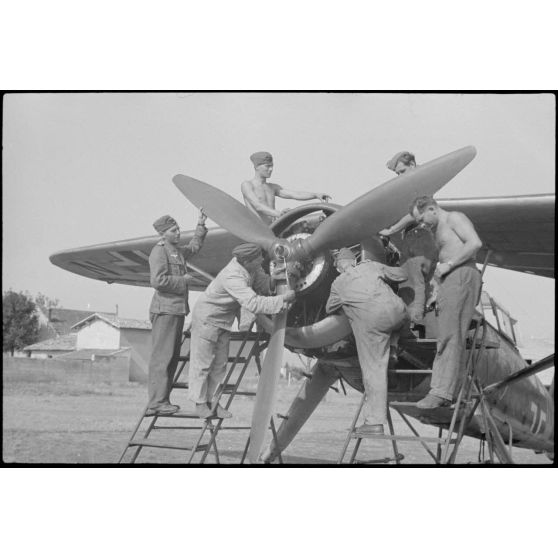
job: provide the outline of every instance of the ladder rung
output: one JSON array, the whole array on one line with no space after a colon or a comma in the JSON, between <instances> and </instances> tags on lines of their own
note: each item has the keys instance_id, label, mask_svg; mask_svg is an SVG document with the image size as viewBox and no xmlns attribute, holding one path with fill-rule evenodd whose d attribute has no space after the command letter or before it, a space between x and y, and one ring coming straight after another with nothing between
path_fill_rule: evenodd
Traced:
<instances>
[{"instance_id":1,"label":"ladder rung","mask_svg":"<svg viewBox=\"0 0 558 558\"><path fill-rule=\"evenodd\" d=\"M177 413L169 414L161 414L148 416L147 418L151 418L152 416L156 416L159 418L182 418L195 419L204 420L206 419L201 419L198 415L194 413L176 412ZM211 417L214 418L216 417Z\"/></svg>"},{"instance_id":2,"label":"ladder rung","mask_svg":"<svg viewBox=\"0 0 558 558\"><path fill-rule=\"evenodd\" d=\"M389 372L393 372L399 374L431 374L433 370L429 369L391 369L387 371Z\"/></svg>"},{"instance_id":3,"label":"ladder rung","mask_svg":"<svg viewBox=\"0 0 558 558\"><path fill-rule=\"evenodd\" d=\"M175 382L172 388L183 389L188 389L189 385L188 382ZM236 384L228 384L224 386L223 394L230 394L234 388ZM247 395L251 396L256 395L256 391L236 391L236 395Z\"/></svg>"},{"instance_id":4,"label":"ladder rung","mask_svg":"<svg viewBox=\"0 0 558 558\"><path fill-rule=\"evenodd\" d=\"M447 442L447 438L431 437L404 436L392 435L363 434L358 434L354 431L351 437L356 438L380 439L400 441L417 442L433 442L442 444ZM456 439L454 438L448 443L455 443Z\"/></svg>"},{"instance_id":5,"label":"ladder rung","mask_svg":"<svg viewBox=\"0 0 558 558\"><path fill-rule=\"evenodd\" d=\"M191 451L193 447L173 444L170 444L166 442L162 442L152 441L147 439L143 439L139 440L132 439L128 444L129 447L134 446L141 446L163 448L167 449L186 450ZM196 449L196 451L201 451L207 449L207 444L200 445Z\"/></svg>"},{"instance_id":6,"label":"ladder rung","mask_svg":"<svg viewBox=\"0 0 558 558\"><path fill-rule=\"evenodd\" d=\"M232 356L228 357L227 362L230 363L237 362L238 364L242 364L246 362L246 358L244 357L239 357ZM178 359L179 362L189 362L190 358L189 355L183 356L185 355L181 355Z\"/></svg>"},{"instance_id":7,"label":"ladder rung","mask_svg":"<svg viewBox=\"0 0 558 558\"><path fill-rule=\"evenodd\" d=\"M395 456L375 459L369 460L353 460L353 464L363 465L370 464L377 464L388 463L392 461L401 461L405 458L404 454L398 453L396 459Z\"/></svg>"},{"instance_id":8,"label":"ladder rung","mask_svg":"<svg viewBox=\"0 0 558 558\"><path fill-rule=\"evenodd\" d=\"M423 346L436 345L438 339L432 338L404 338L400 340L401 346L412 345L418 345Z\"/></svg>"},{"instance_id":9,"label":"ladder rung","mask_svg":"<svg viewBox=\"0 0 558 558\"><path fill-rule=\"evenodd\" d=\"M152 430L200 430L200 426L177 426L167 425L159 426L155 425ZM251 426L221 426L218 430L236 430L251 429ZM218 418L213 420L219 420ZM211 428L209 431L211 432Z\"/></svg>"}]
</instances>

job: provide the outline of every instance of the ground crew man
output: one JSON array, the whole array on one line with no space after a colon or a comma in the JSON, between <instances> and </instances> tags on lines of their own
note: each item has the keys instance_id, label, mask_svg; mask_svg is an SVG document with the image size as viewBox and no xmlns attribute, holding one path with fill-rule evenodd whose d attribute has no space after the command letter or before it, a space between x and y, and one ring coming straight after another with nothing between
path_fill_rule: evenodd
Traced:
<instances>
[{"instance_id":1,"label":"ground crew man","mask_svg":"<svg viewBox=\"0 0 558 558\"><path fill-rule=\"evenodd\" d=\"M283 213L289 209L282 210L275 209L275 197L279 197L287 199L304 200L308 200L317 199L326 203L331 196L323 193L316 193L301 191L288 190L277 184L266 182L273 172L273 159L270 153L264 151L253 153L250 157L255 169L255 175L251 180L247 180L242 183L241 188L245 203L248 208L262 219L266 224L270 224Z\"/></svg>"},{"instance_id":2,"label":"ground crew man","mask_svg":"<svg viewBox=\"0 0 558 558\"><path fill-rule=\"evenodd\" d=\"M386 164L387 168L395 173L399 176L415 169L416 165L415 155L408 151L402 151L395 154ZM378 233L385 243L389 243L389 236L406 229L412 225L416 225L417 223L414 217L410 213L406 213L399 221ZM437 295L438 287L438 280L429 273L430 277L426 290L428 292L425 308L429 308L434 302ZM424 308L419 309L416 302L407 308L412 314L410 319L414 322L423 318Z\"/></svg>"},{"instance_id":3,"label":"ground crew man","mask_svg":"<svg viewBox=\"0 0 558 558\"><path fill-rule=\"evenodd\" d=\"M201 248L207 232L205 225L206 216L201 209L193 239L183 248L179 248L180 230L176 221L171 216L166 215L156 220L153 225L156 231L161 235L161 240L153 247L149 258L151 286L155 289L149 311L152 324L152 351L149 364L148 385L148 415L159 414L172 414L178 411L179 407L170 403L169 397L180 352L181 339L185 316L189 313L188 298L188 285L192 278L186 271L185 262L186 258L197 253Z\"/></svg>"},{"instance_id":4,"label":"ground crew man","mask_svg":"<svg viewBox=\"0 0 558 558\"><path fill-rule=\"evenodd\" d=\"M471 222L463 213L446 211L439 207L435 200L427 196L423 196L416 199L411 206L411 213L416 221L432 228L439 251L438 262L435 273L440 283L437 299L438 315L438 326L437 353L434 361L430 393L423 399L417 403L417 407L427 409L451 405L460 376L464 372L465 344L472 317L480 295L481 283L481 276L475 264L475 257L482 244Z\"/></svg>"},{"instance_id":5,"label":"ground crew man","mask_svg":"<svg viewBox=\"0 0 558 558\"><path fill-rule=\"evenodd\" d=\"M325 307L328 314L341 309L348 318L355 338L360 366L361 367L366 398L363 408L364 424L357 429L358 434L383 434L384 430L383 424L387 421L387 372L390 353L390 345L394 344L400 330L408 319L407 309L403 302L393 291L388 282L398 283L407 279L406 273L400 268L387 266L378 262L366 260L355 266L354 256L350 249L343 248L338 253L335 263L340 275L333 281L329 298Z\"/></svg>"},{"instance_id":6,"label":"ground crew man","mask_svg":"<svg viewBox=\"0 0 558 558\"><path fill-rule=\"evenodd\" d=\"M232 252L233 258L219 273L196 302L193 312L189 380L189 399L195 403L196 414L201 418L206 419L215 415L219 418L231 418L231 414L216 402L212 402L214 395L225 374L229 350L230 334L233 322L242 307L254 314L276 314L287 308L287 303L295 299L295 292L289 289L285 294L273 296L276 281L285 278L285 269L277 268L269 277L262 268L263 257L261 248L255 244L247 243L235 247Z\"/></svg>"},{"instance_id":7,"label":"ground crew man","mask_svg":"<svg viewBox=\"0 0 558 558\"><path fill-rule=\"evenodd\" d=\"M395 173L399 176L409 171L412 171L416 166L415 155L407 151L402 151L395 154L386 164L387 168ZM410 214L406 214L395 224L379 232L380 235L388 237L404 229L408 226L415 223L415 219Z\"/></svg>"}]
</instances>

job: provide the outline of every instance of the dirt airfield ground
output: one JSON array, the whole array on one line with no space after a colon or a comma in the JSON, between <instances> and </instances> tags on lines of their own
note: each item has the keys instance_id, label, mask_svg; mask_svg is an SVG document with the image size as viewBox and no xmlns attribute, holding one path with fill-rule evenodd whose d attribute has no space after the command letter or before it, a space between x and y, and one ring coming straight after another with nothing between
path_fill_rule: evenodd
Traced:
<instances>
[{"instance_id":1,"label":"dirt airfield ground","mask_svg":"<svg viewBox=\"0 0 558 558\"><path fill-rule=\"evenodd\" d=\"M3 459L4 463L116 464L145 403L146 389L144 385L131 384L120 387L101 385L87 388L54 382L35 382L3 381ZM337 462L354 413L360 400L360 394L349 388L347 396L331 391L284 454L283 460L285 464L331 465ZM222 431L217 439L221 464L233 465L239 463L246 440L247 430L234 431ZM137 463L170 464L184 464L188 455L182 451L145 448ZM364 440L358 455L359 460L380 459L392 455L389 440ZM237 396L231 408L234 415L228 425L249 425L253 401L253 397ZM403 464L433 464L432 460L419 443L400 443L400 453L404 454ZM457 463L478 464L479 441L466 438L461 447ZM297 383L288 384L281 382L277 410L284 414L301 386ZM513 456L516 463L550 465L548 458L531 451L513 448ZM177 444L192 440L193 432L161 431L154 434L160 439L166 436ZM393 413L396 433L407 435L411 434L400 417ZM438 430L412 420L412 424L424 435L435 436ZM182 391L174 397L174 402L188 410L189 406ZM178 419L164 419L161 424L176 424ZM206 462L215 463L211 455ZM196 425L195 421L189 421L188 425Z\"/></svg>"}]
</instances>

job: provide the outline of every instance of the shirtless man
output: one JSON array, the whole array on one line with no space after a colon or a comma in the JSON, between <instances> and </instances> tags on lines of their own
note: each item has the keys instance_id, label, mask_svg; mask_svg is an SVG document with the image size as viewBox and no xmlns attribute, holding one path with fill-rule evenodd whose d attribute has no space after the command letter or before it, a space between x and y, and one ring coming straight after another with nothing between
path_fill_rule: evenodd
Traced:
<instances>
[{"instance_id":1,"label":"shirtless man","mask_svg":"<svg viewBox=\"0 0 558 558\"><path fill-rule=\"evenodd\" d=\"M437 353L434 361L430 393L416 404L418 408L429 409L451 405L460 376L465 370L465 344L472 317L479 297L481 285L481 276L475 264L475 257L482 244L470 220L463 213L446 211L438 206L437 202L431 197L423 196L416 199L411 206L410 213L417 222L430 226L434 234L439 253L435 274L440 282L438 297L438 326Z\"/></svg>"},{"instance_id":2,"label":"shirtless man","mask_svg":"<svg viewBox=\"0 0 558 558\"><path fill-rule=\"evenodd\" d=\"M285 199L306 200L318 199L323 202L327 202L330 198L328 194L288 190L277 184L266 182L273 172L273 162L272 155L267 152L257 152L249 156L255 168L255 176L250 180L244 181L241 186L241 190L247 207L269 225L277 218L288 210L279 210L275 208L275 197L280 197Z\"/></svg>"}]
</instances>

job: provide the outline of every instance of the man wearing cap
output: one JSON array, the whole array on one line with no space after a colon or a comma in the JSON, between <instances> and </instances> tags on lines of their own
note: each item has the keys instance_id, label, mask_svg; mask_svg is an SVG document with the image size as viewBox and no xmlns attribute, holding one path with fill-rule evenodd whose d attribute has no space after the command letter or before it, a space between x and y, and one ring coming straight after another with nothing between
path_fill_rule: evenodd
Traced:
<instances>
[{"instance_id":1,"label":"man wearing cap","mask_svg":"<svg viewBox=\"0 0 558 558\"><path fill-rule=\"evenodd\" d=\"M192 240L183 248L179 248L180 232L178 224L171 216L166 215L156 220L153 225L162 238L152 249L149 258L151 286L155 289L149 311L152 324L152 351L149 365L148 388L148 415L161 414L172 414L178 411L179 407L170 403L169 397L180 353L181 339L185 316L189 313L188 298L188 285L193 277L186 272L185 259L199 252L207 232L205 225L206 216L201 208L197 226Z\"/></svg>"},{"instance_id":2,"label":"man wearing cap","mask_svg":"<svg viewBox=\"0 0 558 558\"><path fill-rule=\"evenodd\" d=\"M316 193L301 191L288 190L277 184L266 182L273 172L273 159L270 153L262 151L253 153L250 157L255 169L255 175L251 180L247 180L242 183L241 188L245 203L248 208L262 219L266 224L270 224L283 213L289 210L279 210L275 208L275 197L280 197L285 199L306 200L318 199L323 202L327 202L330 196L324 193Z\"/></svg>"},{"instance_id":3,"label":"man wearing cap","mask_svg":"<svg viewBox=\"0 0 558 558\"><path fill-rule=\"evenodd\" d=\"M294 291L290 290L281 295L274 296L275 282L285 277L284 269L278 268L269 277L262 268L263 257L261 248L255 244L247 243L235 247L232 252L233 258L219 273L196 302L193 312L189 381L189 399L195 403L196 414L201 418L205 419L215 416L219 418L230 418L230 413L213 400L215 393L225 374L229 349L230 333L233 322L242 307L255 314L276 314L286 309L288 303L296 298Z\"/></svg>"},{"instance_id":4,"label":"man wearing cap","mask_svg":"<svg viewBox=\"0 0 558 558\"><path fill-rule=\"evenodd\" d=\"M341 309L349 321L355 338L366 398L363 408L364 424L357 429L358 434L381 435L384 431L383 425L387 419L387 372L390 353L390 345L394 344L401 329L408 320L406 305L394 292L388 283L400 283L407 279L406 273L400 267L390 267L375 261L366 260L355 266L355 259L351 250L344 248L339 251L335 261L336 268L340 274L332 283L330 295L326 305L326 312L331 313Z\"/></svg>"},{"instance_id":5,"label":"man wearing cap","mask_svg":"<svg viewBox=\"0 0 558 558\"><path fill-rule=\"evenodd\" d=\"M387 168L395 173L399 176L405 173L413 170L416 166L415 155L407 151L402 151L395 154L386 164ZM396 223L378 233L382 236L389 236L403 230L408 226L412 224L417 224L413 216L409 214L406 214Z\"/></svg>"}]
</instances>

